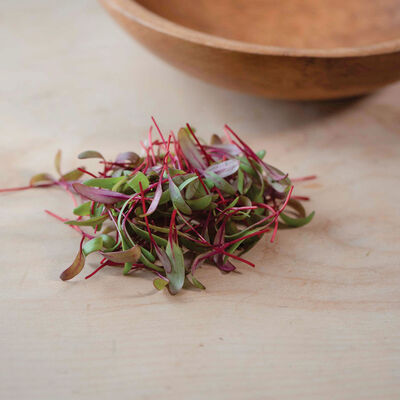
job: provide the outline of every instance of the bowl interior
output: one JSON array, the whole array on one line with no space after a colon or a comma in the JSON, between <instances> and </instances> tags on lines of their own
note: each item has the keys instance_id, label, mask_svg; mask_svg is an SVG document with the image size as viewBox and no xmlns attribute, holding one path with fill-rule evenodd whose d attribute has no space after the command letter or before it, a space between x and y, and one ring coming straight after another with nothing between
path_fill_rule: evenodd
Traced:
<instances>
[{"instance_id":1,"label":"bowl interior","mask_svg":"<svg viewBox=\"0 0 400 400\"><path fill-rule=\"evenodd\" d=\"M194 2L186 0L136 0L136 2L158 15L178 24L199 31L229 39L257 44L302 49L324 49L366 46L400 38L400 0L237 0L198 0Z\"/></svg>"}]
</instances>

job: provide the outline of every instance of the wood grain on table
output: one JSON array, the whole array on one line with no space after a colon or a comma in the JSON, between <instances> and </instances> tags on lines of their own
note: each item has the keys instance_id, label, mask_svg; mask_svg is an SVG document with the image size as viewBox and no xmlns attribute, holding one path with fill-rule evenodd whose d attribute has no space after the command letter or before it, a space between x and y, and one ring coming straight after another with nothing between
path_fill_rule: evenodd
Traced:
<instances>
[{"instance_id":1,"label":"wood grain on table","mask_svg":"<svg viewBox=\"0 0 400 400\"><path fill-rule=\"evenodd\" d=\"M119 269L105 269L87 281L81 276L70 282L59 281L58 275L73 259L80 239L72 230L43 213L44 208L70 218L72 206L69 197L57 189L38 190L0 195L0 317L0 399L8 399L285 399L400 399L400 84L388 87L373 96L346 101L301 104L268 101L216 88L183 75L144 51L118 30L95 2L88 0L63 2L2 0L4 16L0 28L1 61L0 66L0 187L23 185L37 172L52 170L53 154L62 147L64 169L82 165L75 157L83 149L98 149L111 158L120 151L137 149L153 113L164 130L175 129L190 121L206 139L228 122L256 149L266 148L268 160L296 177L317 173L318 180L297 185L296 194L312 197L307 209L317 211L314 221L305 228L280 232L275 245L264 240L248 255L257 268L240 265L240 273L222 275L213 267L203 267L198 278L208 287L205 292L185 291L174 297L154 290L149 275L122 276ZM91 273L98 261L94 256L85 269Z\"/></svg>"}]
</instances>

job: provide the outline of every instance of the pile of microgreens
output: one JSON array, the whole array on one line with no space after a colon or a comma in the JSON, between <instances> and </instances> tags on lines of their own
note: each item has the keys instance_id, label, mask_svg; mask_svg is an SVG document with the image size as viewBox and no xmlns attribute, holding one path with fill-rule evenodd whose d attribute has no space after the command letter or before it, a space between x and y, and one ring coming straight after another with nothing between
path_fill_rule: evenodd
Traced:
<instances>
[{"instance_id":1,"label":"pile of microgreens","mask_svg":"<svg viewBox=\"0 0 400 400\"><path fill-rule=\"evenodd\" d=\"M46 173L35 175L27 187L7 189L1 191L21 190L34 187L62 186L75 201L75 220L64 219L49 211L45 211L69 225L83 236L74 263L59 276L63 280L68 280L80 273L89 254L98 252L103 258L99 266L87 279L106 266L122 266L124 274L130 274L138 270L146 270L155 274L154 285L159 291L165 287L174 295L184 287L206 288L195 277L196 271L202 263L214 264L220 271L229 272L237 269L231 260L236 260L254 267L255 265L241 256L248 251L258 242L265 233L271 232L270 242L274 241L278 228L300 227L310 222L315 212L307 215L300 201L308 198L292 196L293 186L287 175L263 161L265 151L254 152L228 125L224 127L226 139L213 135L209 145L202 143L189 125L180 129L176 138L173 131L165 138L153 118L160 139L153 140L151 127L146 144L142 143L143 157L133 152L125 152L118 155L114 162L107 161L98 151L86 151L78 155L79 159L98 158L102 170L95 174L81 167L62 175L60 169L61 152L56 154L55 165L61 178L57 179ZM78 205L75 195L80 195L82 202ZM85 228L93 228L90 234ZM307 177L300 180L315 178Z\"/></svg>"}]
</instances>

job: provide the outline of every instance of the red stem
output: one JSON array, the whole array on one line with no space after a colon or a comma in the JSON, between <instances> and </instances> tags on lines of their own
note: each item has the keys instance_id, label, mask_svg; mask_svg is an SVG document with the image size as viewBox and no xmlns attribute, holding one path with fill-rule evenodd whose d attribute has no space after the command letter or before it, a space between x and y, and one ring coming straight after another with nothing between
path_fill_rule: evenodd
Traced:
<instances>
[{"instance_id":1,"label":"red stem","mask_svg":"<svg viewBox=\"0 0 400 400\"><path fill-rule=\"evenodd\" d=\"M21 191L36 188L40 188L53 186L57 184L56 182L52 182L54 183L45 184L31 185L22 187L8 188L0 189L0 193L13 192L17 191Z\"/></svg>"},{"instance_id":2,"label":"red stem","mask_svg":"<svg viewBox=\"0 0 400 400\"><path fill-rule=\"evenodd\" d=\"M153 122L156 127L165 147L167 150L166 142L162 133L160 129L153 116L151 118Z\"/></svg>"},{"instance_id":3,"label":"red stem","mask_svg":"<svg viewBox=\"0 0 400 400\"><path fill-rule=\"evenodd\" d=\"M201 151L205 157L208 163L209 164L211 163L209 162L214 162L213 158L206 152L204 148L201 144L196 136L193 131L189 124L187 123L186 125L188 129L192 135L195 140Z\"/></svg>"}]
</instances>

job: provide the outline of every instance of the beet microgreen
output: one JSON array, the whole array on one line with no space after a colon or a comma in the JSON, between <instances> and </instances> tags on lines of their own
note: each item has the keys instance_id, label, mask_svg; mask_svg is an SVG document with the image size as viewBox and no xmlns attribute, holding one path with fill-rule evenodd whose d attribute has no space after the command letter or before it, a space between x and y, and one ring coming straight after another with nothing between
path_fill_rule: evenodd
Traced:
<instances>
[{"instance_id":1,"label":"beet microgreen","mask_svg":"<svg viewBox=\"0 0 400 400\"><path fill-rule=\"evenodd\" d=\"M274 241L278 228L284 229L306 225L313 219L314 212L307 215L301 201L308 197L292 196L293 185L287 174L264 162L265 151L254 152L229 126L224 125L227 141L214 134L209 145L203 143L189 124L180 129L176 138L174 134L164 135L153 118L159 138L155 139L150 128L147 141L142 143L143 155L128 151L119 154L114 161L109 161L98 151L91 150L80 153L78 159L98 159L100 172L89 172L83 166L63 174L61 167L61 151L57 152L54 163L59 179L47 173L40 173L32 177L28 186L0 190L4 192L54 186L61 186L74 199L76 220L69 220L46 210L48 214L69 225L82 236L78 253L72 264L61 275L62 280L70 280L84 269L86 257L94 253L100 254L103 258L98 268L85 278L91 277L106 266L122 266L125 274L131 274L138 270L146 270L156 276L153 282L155 289L161 290L166 287L173 295L185 287L206 288L194 275L202 263L212 264L222 271L229 272L237 269L233 262L237 261L253 266L255 265L241 256L248 251L267 233L271 234L270 240ZM314 179L315 175L294 180L297 181ZM76 197L81 198L81 204L77 203ZM91 228L93 233L84 231Z\"/></svg>"}]
</instances>

